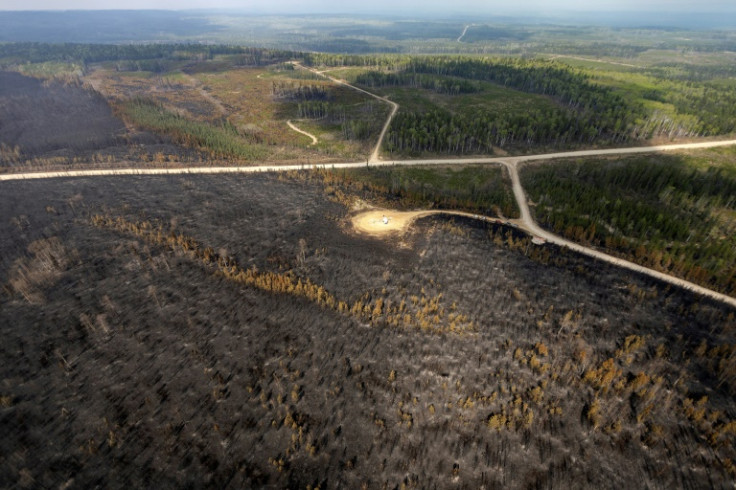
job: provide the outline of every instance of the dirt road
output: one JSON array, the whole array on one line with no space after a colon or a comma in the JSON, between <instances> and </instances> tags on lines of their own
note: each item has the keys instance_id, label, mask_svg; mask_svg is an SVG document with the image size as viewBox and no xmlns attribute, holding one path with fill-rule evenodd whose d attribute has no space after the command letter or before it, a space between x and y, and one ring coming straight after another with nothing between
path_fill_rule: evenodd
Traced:
<instances>
[{"instance_id":1,"label":"dirt road","mask_svg":"<svg viewBox=\"0 0 736 490\"><path fill-rule=\"evenodd\" d=\"M42 178L130 175L150 175L236 173L274 172L305 169L316 169L333 168L337 169L362 168L366 166L366 162L343 162L341 163L292 165L267 165L245 166L213 167L155 168L101 169L19 173L0 173L0 181L20 180ZM590 150L511 157L488 157L441 159L401 160L383 160L371 163L370 166L403 166L436 165L499 164L507 165L530 161L539 161L588 156L601 156L625 154L648 153L693 149L703 149L736 145L736 140L706 142L614 149Z\"/></svg>"},{"instance_id":2,"label":"dirt road","mask_svg":"<svg viewBox=\"0 0 736 490\"><path fill-rule=\"evenodd\" d=\"M384 125L380 134L376 145L369 159L369 163L375 163L379 161L379 154L382 143L388 130L391 123L399 108L398 104L384 97L373 96L381 100L388 103L391 107L391 111Z\"/></svg>"},{"instance_id":3,"label":"dirt road","mask_svg":"<svg viewBox=\"0 0 736 490\"><path fill-rule=\"evenodd\" d=\"M649 276L707 297L736 307L736 299L690 282L610 255L565 239L547 231L538 226L532 217L528 205L526 195L521 185L516 163L508 163L507 166L512 180L514 194L521 211L521 218L512 222L520 228L533 236L542 238L548 242L558 245L607 263ZM382 237L392 233L403 233L413 221L419 218L436 214L455 215L499 223L499 219L476 214L454 211L434 210L412 211L406 212L384 209L374 209L357 215L352 218L353 227L358 232L378 237Z\"/></svg>"},{"instance_id":4,"label":"dirt road","mask_svg":"<svg viewBox=\"0 0 736 490\"><path fill-rule=\"evenodd\" d=\"M529 208L527 198L520 181L517 162L507 162L506 166L511 177L514 194L521 212L520 227L529 233L543 238L548 242L568 248L574 251L623 268L646 275L730 305L736 307L736 299L726 295L716 292L693 283L610 255L565 239L547 231L538 226L532 217Z\"/></svg>"},{"instance_id":5,"label":"dirt road","mask_svg":"<svg viewBox=\"0 0 736 490\"><path fill-rule=\"evenodd\" d=\"M589 150L511 157L412 160L372 161L370 166L458 165L478 163L488 164L493 163L502 164L507 167L512 181L514 194L521 212L520 226L529 233L543 238L548 241L617 266L641 273L730 305L736 307L736 299L697 285L688 281L671 276L569 241L542 229L534 221L529 210L527 200L518 175L518 165L523 162L551 160L580 157L635 154L694 149L702 149L736 145L736 140L613 149ZM0 174L0 181L45 178L108 176L119 175L157 175L272 172L305 169L330 168L365 168L366 163L344 162L346 163L301 165L267 165L247 167L205 167L170 169L112 169ZM399 106L387 100L394 106L393 115ZM390 124L390 117L384 129ZM366 92L377 98L381 98Z\"/></svg>"},{"instance_id":6,"label":"dirt road","mask_svg":"<svg viewBox=\"0 0 736 490\"><path fill-rule=\"evenodd\" d=\"M287 125L293 130L309 137L312 139L310 146L316 145L318 142L318 138L314 135L310 133L300 129L293 124L290 120L287 120Z\"/></svg>"},{"instance_id":7,"label":"dirt road","mask_svg":"<svg viewBox=\"0 0 736 490\"><path fill-rule=\"evenodd\" d=\"M399 108L398 104L386 98L370 92L350 84L348 82L326 75L324 71L319 71L302 65L296 62L292 62L293 65L303 69L305 69L328 79L334 83L345 86L357 91L365 94L390 105L391 111L383 126L377 142L368 160L371 163L375 163L380 161L379 158L380 148L391 123Z\"/></svg>"}]
</instances>

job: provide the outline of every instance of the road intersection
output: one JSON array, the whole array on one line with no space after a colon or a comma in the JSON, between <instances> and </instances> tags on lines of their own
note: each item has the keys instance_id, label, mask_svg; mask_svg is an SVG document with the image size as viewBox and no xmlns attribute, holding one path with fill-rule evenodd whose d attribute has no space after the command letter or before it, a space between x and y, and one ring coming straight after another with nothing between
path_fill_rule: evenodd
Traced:
<instances>
[{"instance_id":1,"label":"road intersection","mask_svg":"<svg viewBox=\"0 0 736 490\"><path fill-rule=\"evenodd\" d=\"M639 154L712 148L736 145L736 140L730 140L648 146L585 150L505 157L477 157L444 159L382 160L379 156L380 148L392 120L400 107L395 102L318 71L293 62L298 68L310 70L336 83L348 87L377 99L390 105L391 110L383 126L374 150L366 162L348 162L324 164L275 165L166 168L130 168L56 171L0 174L0 182L37 179L137 175L164 175L280 172L313 169L343 169L388 166L495 164L502 165L508 170L514 193L521 215L520 220L512 220L512 224L532 235L554 244L614 265L678 286L723 303L736 307L736 299L690 282L625 260L562 238L543 229L534 221L528 206L528 200L519 178L518 169L521 164L528 162L554 161L562 159ZM296 128L289 121L289 126L296 131L312 136ZM481 216L485 221L491 218Z\"/></svg>"}]
</instances>

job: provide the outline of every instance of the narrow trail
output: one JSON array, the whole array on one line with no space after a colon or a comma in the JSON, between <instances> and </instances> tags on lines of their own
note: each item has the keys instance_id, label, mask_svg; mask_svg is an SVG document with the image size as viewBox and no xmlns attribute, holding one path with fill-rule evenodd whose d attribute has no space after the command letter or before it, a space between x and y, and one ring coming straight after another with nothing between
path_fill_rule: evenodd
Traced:
<instances>
[{"instance_id":1,"label":"narrow trail","mask_svg":"<svg viewBox=\"0 0 736 490\"><path fill-rule=\"evenodd\" d=\"M463 32L461 34L457 39L457 42L460 43L462 42L462 38L465 37L466 34L471 25L466 25L464 28Z\"/></svg>"},{"instance_id":2,"label":"narrow trail","mask_svg":"<svg viewBox=\"0 0 736 490\"><path fill-rule=\"evenodd\" d=\"M200 81L188 74L184 74L185 76L202 97L215 106L220 115L227 115L228 113L227 109L224 106L221 101L205 90Z\"/></svg>"},{"instance_id":3,"label":"narrow trail","mask_svg":"<svg viewBox=\"0 0 736 490\"><path fill-rule=\"evenodd\" d=\"M345 67L340 67L332 68L325 70L321 70L316 73L318 73L322 75L329 72L340 71L350 69L354 67L347 66L343 66Z\"/></svg>"},{"instance_id":4,"label":"narrow trail","mask_svg":"<svg viewBox=\"0 0 736 490\"><path fill-rule=\"evenodd\" d=\"M335 83L352 89L370 96L378 100L389 104L391 108L389 115L383 126L376 144L368 159L368 163L375 163L380 162L379 154L383 141L393 119L399 109L399 105L385 97L380 96L350 84L343 80L337 79L315 69L305 67L299 63L293 62L294 65L302 69L307 70L324 77Z\"/></svg>"},{"instance_id":5,"label":"narrow trail","mask_svg":"<svg viewBox=\"0 0 736 490\"><path fill-rule=\"evenodd\" d=\"M318 138L314 135L310 133L300 129L291 122L291 120L287 120L287 125L293 130L309 137L312 139L310 146L315 146L318 142Z\"/></svg>"}]
</instances>

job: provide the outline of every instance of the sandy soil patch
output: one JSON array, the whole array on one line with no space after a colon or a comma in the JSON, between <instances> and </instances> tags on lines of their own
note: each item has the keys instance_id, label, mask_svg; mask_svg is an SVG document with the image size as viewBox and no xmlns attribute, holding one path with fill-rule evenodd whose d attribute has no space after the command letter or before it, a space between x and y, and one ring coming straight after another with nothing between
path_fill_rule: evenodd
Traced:
<instances>
[{"instance_id":1,"label":"sandy soil patch","mask_svg":"<svg viewBox=\"0 0 736 490\"><path fill-rule=\"evenodd\" d=\"M439 211L396 211L384 209L374 209L355 215L352 219L353 228L358 232L375 236L383 236L394 232L403 233L415 219L437 213Z\"/></svg>"},{"instance_id":2,"label":"sandy soil patch","mask_svg":"<svg viewBox=\"0 0 736 490\"><path fill-rule=\"evenodd\" d=\"M512 220L508 221L497 218L459 211L447 210L429 210L407 211L398 211L379 208L370 208L353 216L351 220L354 229L360 233L382 237L395 232L400 234L405 232L414 220L423 217L438 214L467 217L488 222L501 223L506 222L515 225L518 220Z\"/></svg>"}]
</instances>

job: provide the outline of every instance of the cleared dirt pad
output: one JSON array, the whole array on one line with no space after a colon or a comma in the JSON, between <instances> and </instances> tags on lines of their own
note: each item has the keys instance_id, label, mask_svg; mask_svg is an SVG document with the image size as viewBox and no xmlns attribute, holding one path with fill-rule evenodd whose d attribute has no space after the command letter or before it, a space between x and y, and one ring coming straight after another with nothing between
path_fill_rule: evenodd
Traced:
<instances>
[{"instance_id":1,"label":"cleared dirt pad","mask_svg":"<svg viewBox=\"0 0 736 490\"><path fill-rule=\"evenodd\" d=\"M459 211L447 210L433 210L399 211L380 208L377 208L357 214L351 218L351 222L354 229L359 233L379 237L383 237L390 236L395 233L403 234L408 231L411 224L417 219L434 215L438 215L453 216L485 221L488 223L499 223L503 220L496 218Z\"/></svg>"},{"instance_id":2,"label":"cleared dirt pad","mask_svg":"<svg viewBox=\"0 0 736 490\"><path fill-rule=\"evenodd\" d=\"M406 212L383 209L374 209L354 216L351 221L355 230L361 233L376 236L382 237L395 232L402 233L406 231L411 223L418 218L438 213L435 211L408 211Z\"/></svg>"}]
</instances>

